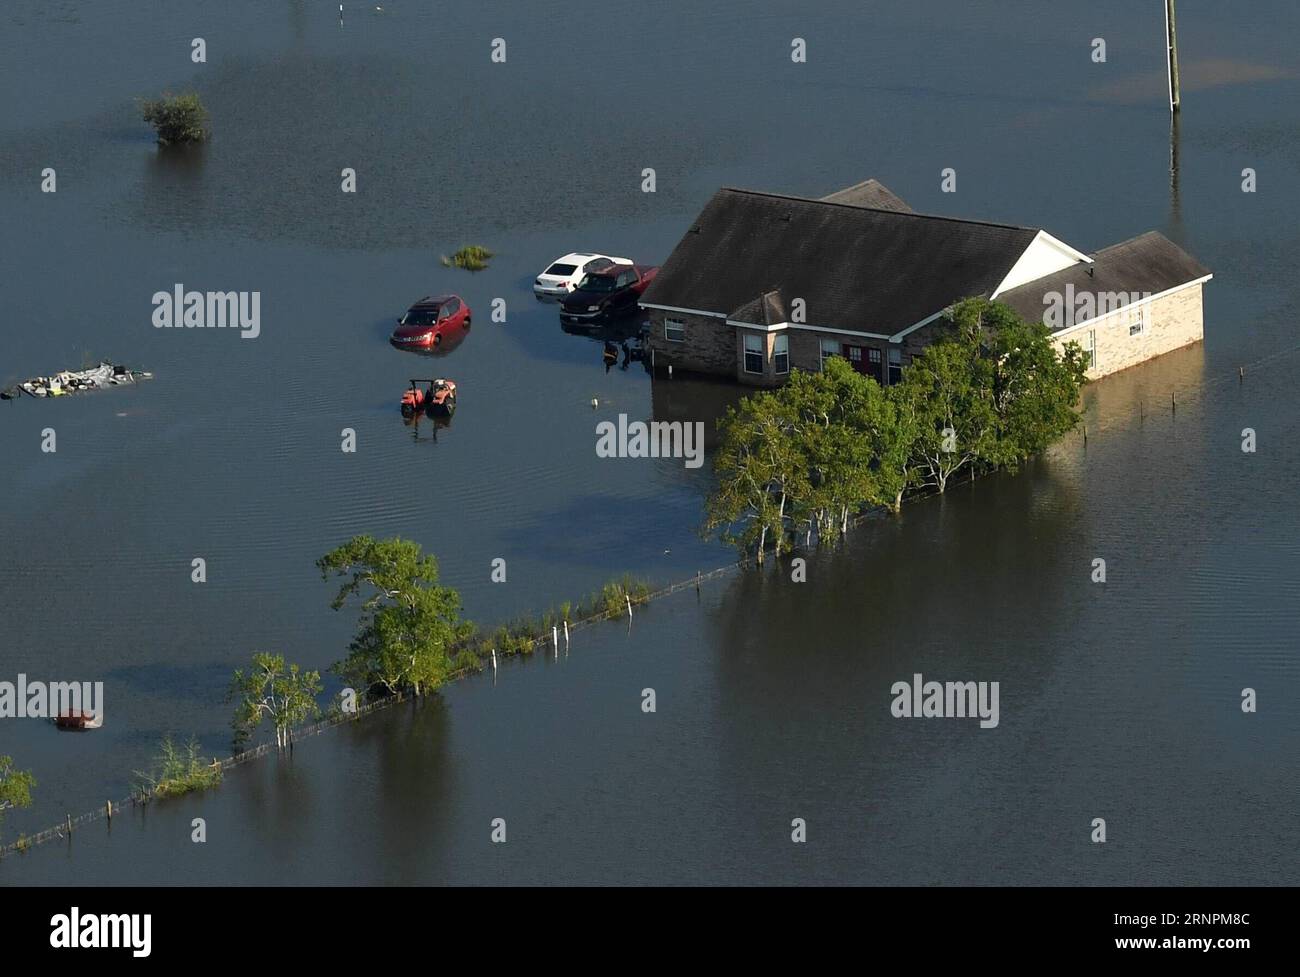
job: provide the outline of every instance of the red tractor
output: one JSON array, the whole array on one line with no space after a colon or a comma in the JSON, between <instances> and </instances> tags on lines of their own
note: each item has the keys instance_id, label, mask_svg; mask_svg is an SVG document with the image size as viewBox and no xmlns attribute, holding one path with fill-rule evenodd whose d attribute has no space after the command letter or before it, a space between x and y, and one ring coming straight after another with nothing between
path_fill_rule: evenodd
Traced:
<instances>
[{"instance_id":1,"label":"red tractor","mask_svg":"<svg viewBox=\"0 0 1300 977\"><path fill-rule=\"evenodd\" d=\"M423 411L431 417L449 417L454 413L456 406L456 385L454 381L443 378L423 379L414 377L410 382L410 387L402 395L400 409L403 416L409 418ZM428 383L427 389L419 388L420 383Z\"/></svg>"}]
</instances>

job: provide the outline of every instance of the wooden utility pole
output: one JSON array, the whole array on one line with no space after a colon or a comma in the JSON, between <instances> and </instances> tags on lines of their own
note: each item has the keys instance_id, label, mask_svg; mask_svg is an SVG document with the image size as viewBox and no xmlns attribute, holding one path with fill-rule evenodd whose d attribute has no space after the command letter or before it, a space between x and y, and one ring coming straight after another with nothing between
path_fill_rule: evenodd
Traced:
<instances>
[{"instance_id":1,"label":"wooden utility pole","mask_svg":"<svg viewBox=\"0 0 1300 977\"><path fill-rule=\"evenodd\" d=\"M1169 89L1169 94L1171 113L1176 115L1180 109L1180 87L1177 48L1175 0L1165 0L1167 47L1167 62Z\"/></svg>"}]
</instances>

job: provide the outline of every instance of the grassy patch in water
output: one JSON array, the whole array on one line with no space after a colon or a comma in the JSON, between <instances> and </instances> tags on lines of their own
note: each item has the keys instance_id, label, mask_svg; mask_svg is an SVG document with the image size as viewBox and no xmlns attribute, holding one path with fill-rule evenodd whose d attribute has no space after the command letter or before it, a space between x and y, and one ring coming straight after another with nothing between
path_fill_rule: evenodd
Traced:
<instances>
[{"instance_id":1,"label":"grassy patch in water","mask_svg":"<svg viewBox=\"0 0 1300 977\"><path fill-rule=\"evenodd\" d=\"M456 267L476 272L487 268L489 261L495 254L483 246L475 245L468 245L461 248L450 257L444 256L440 260L445 267Z\"/></svg>"},{"instance_id":2,"label":"grassy patch in water","mask_svg":"<svg viewBox=\"0 0 1300 977\"><path fill-rule=\"evenodd\" d=\"M205 763L199 756L199 743L193 738L183 747L177 745L168 734L162 741L160 754L155 758L153 768L147 772L136 771L139 782L138 793L144 797L174 797L215 787L221 782L222 772L218 765Z\"/></svg>"},{"instance_id":3,"label":"grassy patch in water","mask_svg":"<svg viewBox=\"0 0 1300 977\"><path fill-rule=\"evenodd\" d=\"M461 654L474 666L466 670L478 670L494 648L500 656L527 655L552 638L566 624L602 617L612 617L626 612L628 602L634 605L644 603L650 594L650 586L628 574L619 579L608 583L577 604L567 601L536 616L515 619L473 638L469 649Z\"/></svg>"}]
</instances>

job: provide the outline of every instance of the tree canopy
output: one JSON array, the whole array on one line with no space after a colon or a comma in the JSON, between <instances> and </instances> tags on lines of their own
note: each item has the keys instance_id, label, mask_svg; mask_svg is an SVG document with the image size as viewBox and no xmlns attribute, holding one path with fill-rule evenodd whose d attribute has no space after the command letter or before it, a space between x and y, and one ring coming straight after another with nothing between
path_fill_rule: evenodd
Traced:
<instances>
[{"instance_id":1,"label":"tree canopy","mask_svg":"<svg viewBox=\"0 0 1300 977\"><path fill-rule=\"evenodd\" d=\"M237 745L243 744L264 718L269 719L275 729L277 745L281 747L289 745L293 727L319 715L320 711L316 698L322 688L319 671L302 672L297 664L286 664L282 654L254 653L249 670L236 670L227 698L236 702L235 714L232 721Z\"/></svg>"},{"instance_id":2,"label":"tree canopy","mask_svg":"<svg viewBox=\"0 0 1300 977\"><path fill-rule=\"evenodd\" d=\"M0 820L3 820L3 812L8 809L26 807L31 804L31 791L37 784L30 773L15 769L11 756L0 756Z\"/></svg>"},{"instance_id":3,"label":"tree canopy","mask_svg":"<svg viewBox=\"0 0 1300 977\"><path fill-rule=\"evenodd\" d=\"M827 360L821 373L793 371L785 387L749 395L719 421L720 443L713 459L717 485L706 504L704 532L714 532L761 560L769 545L778 555L800 531L828 542L845 532L851 514L879 504L896 510L909 489L943 491L957 472L1012 468L1058 439L1078 422L1077 402L1084 377L1084 355L1074 343L1058 354L1044 324L1025 322L1008 306L975 297L956 304L946 313L947 330L908 365L899 381L885 389L837 356Z\"/></svg>"},{"instance_id":4,"label":"tree canopy","mask_svg":"<svg viewBox=\"0 0 1300 977\"><path fill-rule=\"evenodd\" d=\"M347 657L334 668L341 678L365 690L378 688L389 695L408 690L418 695L443 683L455 669L452 654L454 645L473 634L473 625L460 619L461 601L456 590L438 585L439 573L435 557L423 555L417 543L400 539L377 540L370 536L358 536L316 561L324 579L340 577L344 581L330 605L337 611L354 598L360 601L361 617Z\"/></svg>"}]
</instances>

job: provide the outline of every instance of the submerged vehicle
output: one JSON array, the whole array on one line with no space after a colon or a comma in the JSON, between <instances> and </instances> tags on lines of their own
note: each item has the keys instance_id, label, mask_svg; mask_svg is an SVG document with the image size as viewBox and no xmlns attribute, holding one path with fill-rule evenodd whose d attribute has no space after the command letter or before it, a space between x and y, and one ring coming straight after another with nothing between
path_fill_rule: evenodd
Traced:
<instances>
[{"instance_id":1,"label":"submerged vehicle","mask_svg":"<svg viewBox=\"0 0 1300 977\"><path fill-rule=\"evenodd\" d=\"M616 316L635 313L638 307L638 299L659 272L658 266L616 264L597 272L585 274L577 289L561 300L561 321L573 324L607 322Z\"/></svg>"},{"instance_id":2,"label":"submerged vehicle","mask_svg":"<svg viewBox=\"0 0 1300 977\"><path fill-rule=\"evenodd\" d=\"M586 274L604 270L615 264L632 264L629 259L613 257L601 254L581 252L574 252L558 258L536 277L533 288L535 295L540 299L546 297L562 297L575 290L582 279Z\"/></svg>"},{"instance_id":3,"label":"submerged vehicle","mask_svg":"<svg viewBox=\"0 0 1300 977\"><path fill-rule=\"evenodd\" d=\"M54 720L56 727L61 730L81 731L100 728L102 724L102 718L92 713L80 710L73 710L59 714Z\"/></svg>"},{"instance_id":4,"label":"submerged vehicle","mask_svg":"<svg viewBox=\"0 0 1300 977\"><path fill-rule=\"evenodd\" d=\"M472 314L468 305L457 295L448 294L435 297L424 297L411 306L403 317L399 319L390 340L393 345L402 349L429 350L438 348L446 340L460 336L471 327Z\"/></svg>"},{"instance_id":5,"label":"submerged vehicle","mask_svg":"<svg viewBox=\"0 0 1300 977\"><path fill-rule=\"evenodd\" d=\"M414 377L410 382L410 388L402 394L400 409L403 416L409 418L422 412L431 417L449 417L454 413L456 406L456 385L454 381L443 378L423 379ZM417 385L427 382L428 388L423 390Z\"/></svg>"}]
</instances>

